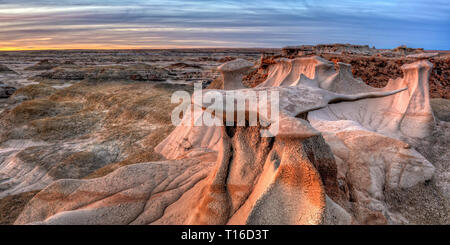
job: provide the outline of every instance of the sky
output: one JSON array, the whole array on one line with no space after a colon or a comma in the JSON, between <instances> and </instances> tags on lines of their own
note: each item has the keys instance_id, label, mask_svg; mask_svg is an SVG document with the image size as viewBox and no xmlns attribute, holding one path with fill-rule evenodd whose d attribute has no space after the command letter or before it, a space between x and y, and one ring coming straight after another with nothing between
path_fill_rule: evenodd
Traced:
<instances>
[{"instance_id":1,"label":"sky","mask_svg":"<svg viewBox=\"0 0 450 245\"><path fill-rule=\"evenodd\" d=\"M301 1L287 0L197 0L108 0L37 0L0 0L0 50L49 49L167 48L224 47L267 47L278 48L290 45L337 43L368 44L377 48L393 48L400 45L435 50L450 50L450 0L376 0L368 1L346 0L305 0Z\"/></svg>"}]
</instances>

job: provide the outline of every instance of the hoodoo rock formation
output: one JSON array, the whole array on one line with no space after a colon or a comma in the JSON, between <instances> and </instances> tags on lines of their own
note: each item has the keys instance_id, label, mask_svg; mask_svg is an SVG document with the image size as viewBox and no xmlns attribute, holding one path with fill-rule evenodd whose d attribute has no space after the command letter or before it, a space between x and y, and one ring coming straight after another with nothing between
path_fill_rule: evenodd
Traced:
<instances>
[{"instance_id":1,"label":"hoodoo rock formation","mask_svg":"<svg viewBox=\"0 0 450 245\"><path fill-rule=\"evenodd\" d=\"M282 49L282 57L288 58L307 57L317 55L328 60L333 61L336 65L340 62L351 64L352 72L353 76L360 78L367 84L371 86L380 88L385 87L390 79L396 79L404 75L401 67L405 64L409 64L422 59L425 59L431 62L433 66L429 79L429 93L432 98L441 98L450 99L450 88L449 84L450 78L450 55L446 52L436 52L426 51L420 48L409 48L405 46L400 46L391 50L370 48L366 45L334 44L329 44L325 45L309 45L286 47ZM280 55L272 54L262 58L258 71L246 77L251 87L253 87L265 80L267 73L267 64L272 63L274 58L280 57Z\"/></svg>"},{"instance_id":2,"label":"hoodoo rock formation","mask_svg":"<svg viewBox=\"0 0 450 245\"><path fill-rule=\"evenodd\" d=\"M242 59L235 59L237 60L230 61L218 67L218 70L222 73L223 79L228 83L224 83L222 89L229 90L236 89L245 88L242 83L242 79L244 75L246 75L249 71L253 64L246 60Z\"/></svg>"},{"instance_id":3,"label":"hoodoo rock formation","mask_svg":"<svg viewBox=\"0 0 450 245\"><path fill-rule=\"evenodd\" d=\"M379 50L374 47L371 48L367 45L361 45L343 44L338 43L334 44L322 44L314 45L288 46L283 48L282 51L283 56L287 56L296 55L300 56L309 55L334 54L351 54L364 55L369 56L375 54L380 54L380 55L393 57L394 56L420 55L425 56L423 48L410 48L404 45L398 47L390 50Z\"/></svg>"},{"instance_id":4,"label":"hoodoo rock formation","mask_svg":"<svg viewBox=\"0 0 450 245\"><path fill-rule=\"evenodd\" d=\"M180 125L154 149L167 159L159 162L141 163L123 167L101 178L81 180L65 179L55 181L35 196L27 205L15 223L20 224L282 224L400 224L409 222L400 210L391 210L385 191L411 188L432 178L436 168L414 148L414 141L431 136L436 123L430 106L428 92L428 77L432 65L426 60L403 66L404 77L390 81L385 88L374 88L353 77L349 65L339 63L337 72L333 63L317 57L291 59L280 59L270 66L267 79L255 88L245 88L240 80L253 64L237 59L219 67L224 77L223 89L239 91L243 95L261 91L279 93L279 120L266 118L266 125L225 126L210 126ZM203 110L201 115L208 114L223 122L236 121L227 117L227 110L211 110L211 103L197 102L194 98L191 107L200 106ZM261 112L247 103L244 107L246 115ZM273 101L269 101L261 107L271 111ZM272 137L261 137L263 130L273 133ZM193 121L201 119L198 115L191 118L185 116L184 120ZM225 90L213 90L218 94L225 95ZM440 183L446 188L449 183Z\"/></svg>"}]
</instances>

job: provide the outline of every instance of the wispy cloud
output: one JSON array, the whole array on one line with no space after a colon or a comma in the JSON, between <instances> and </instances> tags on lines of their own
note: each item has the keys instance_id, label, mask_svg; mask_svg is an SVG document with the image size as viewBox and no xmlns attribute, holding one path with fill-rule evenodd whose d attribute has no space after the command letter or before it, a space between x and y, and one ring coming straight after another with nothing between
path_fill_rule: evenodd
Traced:
<instances>
[{"instance_id":1,"label":"wispy cloud","mask_svg":"<svg viewBox=\"0 0 450 245\"><path fill-rule=\"evenodd\" d=\"M432 5L426 0L404 1L357 1L353 0L333 1L329 0L301 1L250 0L245 2L234 0L205 0L201 1L185 0L158 0L150 1L128 0L121 1L53 0L34 1L16 0L14 1L0 1L0 49L17 48L78 48L82 47L101 48L119 47L124 48L198 47L279 47L293 44L343 42L375 45L379 47L393 47L401 44L432 49L449 49L450 29L450 4L446 1L434 1Z\"/></svg>"}]
</instances>

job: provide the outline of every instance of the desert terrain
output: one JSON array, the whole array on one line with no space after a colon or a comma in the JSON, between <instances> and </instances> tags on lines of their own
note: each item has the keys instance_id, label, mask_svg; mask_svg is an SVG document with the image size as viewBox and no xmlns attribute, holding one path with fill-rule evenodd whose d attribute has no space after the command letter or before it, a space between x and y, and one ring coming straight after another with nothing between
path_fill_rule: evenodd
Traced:
<instances>
[{"instance_id":1,"label":"desert terrain","mask_svg":"<svg viewBox=\"0 0 450 245\"><path fill-rule=\"evenodd\" d=\"M450 224L450 84L450 53L446 51L431 51L401 47L390 50L381 50L364 46L348 44L288 47L281 49L185 49L163 50L80 50L0 52L0 224ZM263 126L188 127L171 125L171 112L178 105L171 102L172 93L181 90L193 93L195 83L201 83L203 88L221 92L239 89L245 92L258 90L277 91L281 94L281 133L274 137L261 137L258 132Z\"/></svg>"}]
</instances>

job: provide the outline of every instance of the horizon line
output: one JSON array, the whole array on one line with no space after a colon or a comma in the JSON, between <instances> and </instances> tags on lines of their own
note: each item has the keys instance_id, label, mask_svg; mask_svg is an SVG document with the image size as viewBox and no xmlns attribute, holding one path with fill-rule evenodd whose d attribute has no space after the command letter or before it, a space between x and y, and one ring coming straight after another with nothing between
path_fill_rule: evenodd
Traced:
<instances>
[{"instance_id":1,"label":"horizon line","mask_svg":"<svg viewBox=\"0 0 450 245\"><path fill-rule=\"evenodd\" d=\"M84 50L183 50L183 49L278 49L281 50L286 47L292 46L292 45L287 45L282 47L220 47L219 45L218 47L207 46L207 47L198 47L198 46L193 46L193 47L161 47L161 48L155 47L155 48L150 48L151 47L139 48L139 47L130 47L130 48L125 48L124 46L122 49L121 47L114 48L114 47L108 47L108 48L24 48L24 49L19 48L3 49L0 47L0 52L20 52L20 51L84 51ZM423 49L424 51L450 51L450 49ZM387 50L396 48L395 46L394 48L375 48L379 50ZM309 45L309 44L300 44L298 46ZM311 44L312 46L320 45L320 44ZM331 44L340 44L340 43L331 43ZM359 45L359 44L355 44L355 45ZM297 46L297 45L293 45L293 46ZM369 45L369 48L371 45Z\"/></svg>"}]
</instances>

